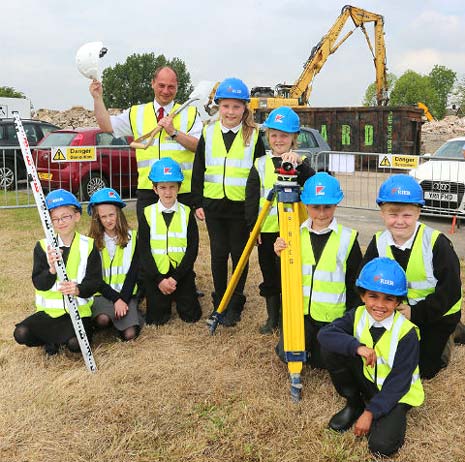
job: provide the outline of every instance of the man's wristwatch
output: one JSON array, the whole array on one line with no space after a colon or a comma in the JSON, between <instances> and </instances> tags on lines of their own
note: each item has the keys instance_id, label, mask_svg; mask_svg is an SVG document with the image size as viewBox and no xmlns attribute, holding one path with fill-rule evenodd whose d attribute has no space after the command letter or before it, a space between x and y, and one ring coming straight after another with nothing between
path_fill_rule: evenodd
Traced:
<instances>
[{"instance_id":1,"label":"man's wristwatch","mask_svg":"<svg viewBox=\"0 0 465 462\"><path fill-rule=\"evenodd\" d=\"M180 132L176 129L170 137L173 139L177 138L176 137L179 133Z\"/></svg>"}]
</instances>

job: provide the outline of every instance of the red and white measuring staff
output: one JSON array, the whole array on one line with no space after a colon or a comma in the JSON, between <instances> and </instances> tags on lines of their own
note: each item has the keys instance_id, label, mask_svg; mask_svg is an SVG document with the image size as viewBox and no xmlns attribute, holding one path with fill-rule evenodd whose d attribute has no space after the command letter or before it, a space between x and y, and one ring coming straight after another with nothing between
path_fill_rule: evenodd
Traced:
<instances>
[{"instance_id":1,"label":"red and white measuring staff","mask_svg":"<svg viewBox=\"0 0 465 462\"><path fill-rule=\"evenodd\" d=\"M51 217L46 205L45 197L37 173L26 135L19 114L14 111L15 128L27 171L27 179L33 193L48 245L55 251L57 255L62 256L59 250L58 239L54 232ZM83 358L87 368L91 372L95 372L97 368L81 317L80 317L77 304L74 296L70 295L64 295L65 304L70 316L76 336L78 340ZM59 281L69 281L63 259L59 258L55 265Z\"/></svg>"}]
</instances>

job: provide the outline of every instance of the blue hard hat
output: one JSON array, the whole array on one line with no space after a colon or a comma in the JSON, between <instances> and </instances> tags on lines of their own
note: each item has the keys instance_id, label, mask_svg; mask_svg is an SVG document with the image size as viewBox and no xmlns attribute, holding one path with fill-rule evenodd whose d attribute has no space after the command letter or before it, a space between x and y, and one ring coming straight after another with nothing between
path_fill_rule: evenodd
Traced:
<instances>
[{"instance_id":1,"label":"blue hard hat","mask_svg":"<svg viewBox=\"0 0 465 462\"><path fill-rule=\"evenodd\" d=\"M46 205L48 210L50 211L56 208L63 206L73 206L77 208L81 214L82 212L82 208L80 203L74 195L70 192L66 190L62 189L58 189L50 192L46 197Z\"/></svg>"},{"instance_id":2,"label":"blue hard hat","mask_svg":"<svg viewBox=\"0 0 465 462\"><path fill-rule=\"evenodd\" d=\"M342 191L338 180L326 172L319 172L306 180L301 195L301 201L306 205L336 205L345 197Z\"/></svg>"},{"instance_id":3,"label":"blue hard hat","mask_svg":"<svg viewBox=\"0 0 465 462\"><path fill-rule=\"evenodd\" d=\"M120 196L117 191L111 188L103 188L93 193L90 199L87 209L88 214L91 215L93 206L101 204L112 204L122 208L126 206L126 203L122 201Z\"/></svg>"},{"instance_id":4,"label":"blue hard hat","mask_svg":"<svg viewBox=\"0 0 465 462\"><path fill-rule=\"evenodd\" d=\"M236 99L246 101L246 102L250 101L250 95L249 90L245 83L241 80L237 78L225 78L219 85L216 91L214 99L215 104L219 104L218 103L220 99Z\"/></svg>"},{"instance_id":5,"label":"blue hard hat","mask_svg":"<svg viewBox=\"0 0 465 462\"><path fill-rule=\"evenodd\" d=\"M298 133L300 130L300 120L298 116L295 111L288 107L280 107L272 110L263 124L263 127L273 129L279 130L288 133Z\"/></svg>"},{"instance_id":6,"label":"blue hard hat","mask_svg":"<svg viewBox=\"0 0 465 462\"><path fill-rule=\"evenodd\" d=\"M148 177L151 181L155 183L162 182L181 182L185 179L178 163L169 157L165 157L155 162L152 166Z\"/></svg>"},{"instance_id":7,"label":"blue hard hat","mask_svg":"<svg viewBox=\"0 0 465 462\"><path fill-rule=\"evenodd\" d=\"M423 190L416 180L412 176L405 174L395 174L390 177L381 184L376 201L378 205L386 202L393 203L413 204L423 206L425 203L423 196Z\"/></svg>"},{"instance_id":8,"label":"blue hard hat","mask_svg":"<svg viewBox=\"0 0 465 462\"><path fill-rule=\"evenodd\" d=\"M384 257L379 257L370 261L364 265L356 281L356 286L364 289L401 297L407 296L407 280L406 275L402 267L395 260Z\"/></svg>"}]
</instances>

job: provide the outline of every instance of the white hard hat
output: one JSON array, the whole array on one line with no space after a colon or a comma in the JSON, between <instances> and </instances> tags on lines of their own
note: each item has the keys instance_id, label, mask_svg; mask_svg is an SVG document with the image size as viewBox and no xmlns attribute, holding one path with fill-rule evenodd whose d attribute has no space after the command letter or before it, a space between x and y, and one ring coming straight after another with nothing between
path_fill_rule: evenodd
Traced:
<instances>
[{"instance_id":1,"label":"white hard hat","mask_svg":"<svg viewBox=\"0 0 465 462\"><path fill-rule=\"evenodd\" d=\"M90 79L100 80L99 69L99 59L105 55L108 49L104 47L102 42L91 42L83 45L79 48L76 54L76 63L77 67L81 74Z\"/></svg>"}]
</instances>

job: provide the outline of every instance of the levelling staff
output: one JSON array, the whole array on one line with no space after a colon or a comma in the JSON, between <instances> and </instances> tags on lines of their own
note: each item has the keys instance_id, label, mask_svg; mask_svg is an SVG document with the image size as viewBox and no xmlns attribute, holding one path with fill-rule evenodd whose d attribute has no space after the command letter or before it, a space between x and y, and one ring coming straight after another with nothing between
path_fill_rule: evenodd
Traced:
<instances>
[{"instance_id":1,"label":"levelling staff","mask_svg":"<svg viewBox=\"0 0 465 462\"><path fill-rule=\"evenodd\" d=\"M37 346L44 346L46 354L51 355L58 353L60 346L65 345L71 352L79 352L80 348L69 313L65 305L64 295L73 295L76 299L79 313L90 343L92 336L91 307L93 302L93 295L97 290L101 281L101 266L99 253L92 238L81 235L76 231L76 227L81 218L82 206L72 193L62 189L58 189L49 193L46 197L46 205L50 213L54 229L58 236L58 242L69 281L58 281L55 264L60 259L44 239L36 243L34 251L32 279L36 294L36 312L15 326L14 337L17 342L30 347Z\"/></svg>"}]
</instances>

